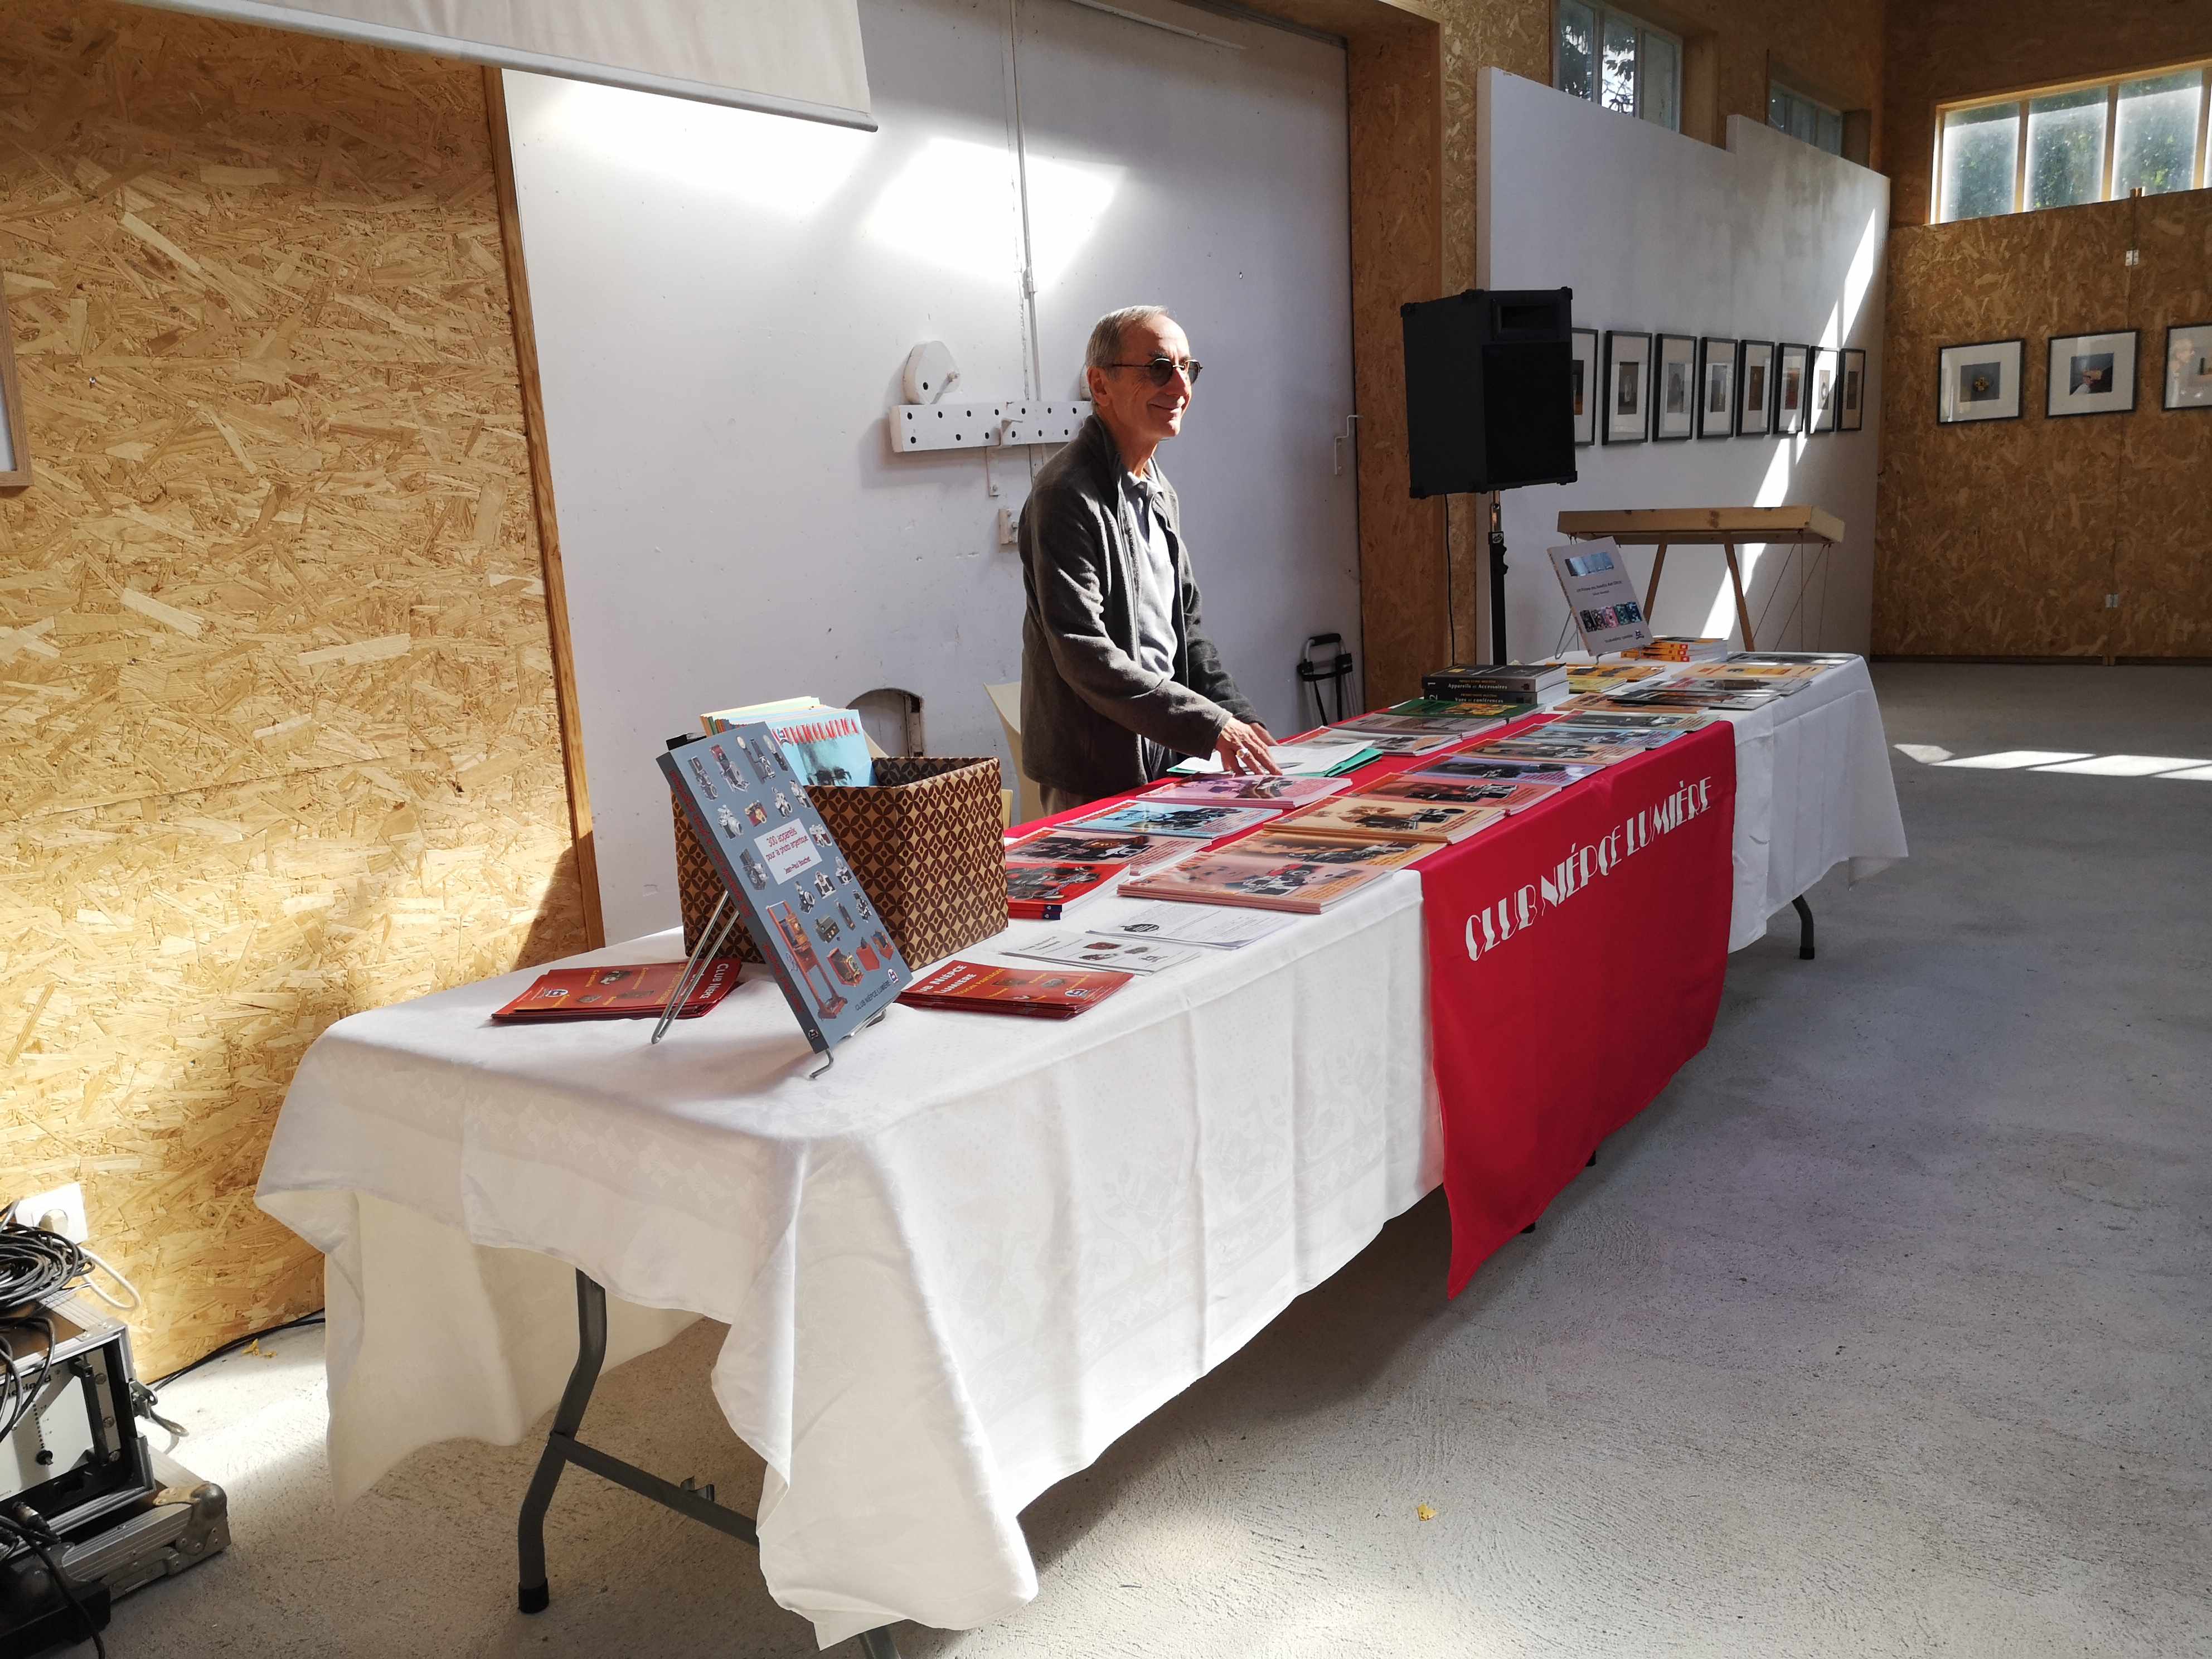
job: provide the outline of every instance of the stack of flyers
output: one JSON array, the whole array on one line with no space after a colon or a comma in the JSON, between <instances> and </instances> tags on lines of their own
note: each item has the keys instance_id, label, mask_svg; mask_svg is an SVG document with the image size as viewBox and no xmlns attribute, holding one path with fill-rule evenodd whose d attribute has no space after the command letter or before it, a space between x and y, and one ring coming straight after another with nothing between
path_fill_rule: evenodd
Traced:
<instances>
[{"instance_id":1,"label":"stack of flyers","mask_svg":"<svg viewBox=\"0 0 2212 1659\"><path fill-rule=\"evenodd\" d=\"M1535 703L1485 700L1462 701L1424 696L1410 699L1391 706L1386 712L1393 714L1464 722L1468 731L1478 731L1536 712Z\"/></svg>"},{"instance_id":2,"label":"stack of flyers","mask_svg":"<svg viewBox=\"0 0 2212 1659\"><path fill-rule=\"evenodd\" d=\"M1008 915L1018 919L1057 921L1067 905L1097 890L1127 869L1127 865L1029 860L1010 857L1006 861Z\"/></svg>"},{"instance_id":3,"label":"stack of flyers","mask_svg":"<svg viewBox=\"0 0 2212 1659\"><path fill-rule=\"evenodd\" d=\"M1471 782L1478 781L1553 787L1579 781L1601 769L1595 764L1554 761L1516 759L1468 751L1437 761L1413 775L1427 781L1444 780ZM1369 787L1364 793L1376 795L1395 793L1386 787L1391 781Z\"/></svg>"},{"instance_id":4,"label":"stack of flyers","mask_svg":"<svg viewBox=\"0 0 2212 1659\"><path fill-rule=\"evenodd\" d=\"M1291 860L1342 866L1370 866L1387 870L1401 867L1439 849L1437 841L1376 835L1358 837L1316 833L1266 832L1255 835L1228 850L1249 858Z\"/></svg>"},{"instance_id":5,"label":"stack of flyers","mask_svg":"<svg viewBox=\"0 0 2212 1659\"><path fill-rule=\"evenodd\" d=\"M1047 830L1006 847L1006 857L1027 862L1043 861L1125 865L1133 869L1142 869L1186 854L1196 845L1190 837L1168 835L1091 833L1055 828Z\"/></svg>"},{"instance_id":6,"label":"stack of flyers","mask_svg":"<svg viewBox=\"0 0 2212 1659\"><path fill-rule=\"evenodd\" d=\"M1196 959L1203 954L1197 948L1140 939L1113 937L1094 933L1051 933L1006 946L1006 954L1079 966L1146 975Z\"/></svg>"},{"instance_id":7,"label":"stack of flyers","mask_svg":"<svg viewBox=\"0 0 2212 1659\"><path fill-rule=\"evenodd\" d=\"M526 990L489 1016L497 1022L532 1022L591 1018L655 1017L660 1014L688 964L680 961L657 963L550 969L539 975ZM678 1012L678 1018L697 1018L715 1006L738 982L738 963L720 957L708 964Z\"/></svg>"},{"instance_id":8,"label":"stack of flyers","mask_svg":"<svg viewBox=\"0 0 2212 1659\"><path fill-rule=\"evenodd\" d=\"M1293 924L1294 917L1249 910L1236 910L1185 904L1147 903L1092 922L1092 931L1103 934L1223 950L1239 949Z\"/></svg>"},{"instance_id":9,"label":"stack of flyers","mask_svg":"<svg viewBox=\"0 0 2212 1659\"><path fill-rule=\"evenodd\" d=\"M1174 779L1145 796L1146 800L1216 805L1284 808L1306 805L1350 787L1346 780L1285 775L1247 775L1222 773L1206 777Z\"/></svg>"},{"instance_id":10,"label":"stack of flyers","mask_svg":"<svg viewBox=\"0 0 2212 1659\"><path fill-rule=\"evenodd\" d=\"M1377 751L1361 742L1330 736L1324 732L1270 748L1269 754L1279 772L1287 775L1321 777L1340 775L1377 757ZM1224 769L1218 755L1186 758L1171 769L1176 776L1205 776L1222 773Z\"/></svg>"},{"instance_id":11,"label":"stack of flyers","mask_svg":"<svg viewBox=\"0 0 2212 1659\"><path fill-rule=\"evenodd\" d=\"M1365 790L1364 798L1492 809L1510 813L1525 810L1553 799L1555 787L1442 775L1431 773L1403 773L1377 782Z\"/></svg>"},{"instance_id":12,"label":"stack of flyers","mask_svg":"<svg viewBox=\"0 0 2212 1659\"><path fill-rule=\"evenodd\" d=\"M917 1007L1011 1014L1058 1019L1079 1015L1127 984L1133 975L1121 971L1033 969L981 963L955 958L939 964L914 983L897 1000Z\"/></svg>"},{"instance_id":13,"label":"stack of flyers","mask_svg":"<svg viewBox=\"0 0 2212 1659\"><path fill-rule=\"evenodd\" d=\"M1273 836L1323 835L1357 838L1404 838L1443 844L1457 843L1498 820L1503 812L1494 805L1418 801L1362 793L1326 802L1289 814L1267 833Z\"/></svg>"},{"instance_id":14,"label":"stack of flyers","mask_svg":"<svg viewBox=\"0 0 2212 1659\"><path fill-rule=\"evenodd\" d=\"M1390 872L1371 863L1341 865L1307 859L1251 856L1232 848L1206 854L1131 880L1123 890L1127 896L1283 910L1300 914L1318 914Z\"/></svg>"},{"instance_id":15,"label":"stack of flyers","mask_svg":"<svg viewBox=\"0 0 2212 1659\"><path fill-rule=\"evenodd\" d=\"M1273 821L1277 815L1277 809L1185 803L1146 798L1108 808L1079 821L1057 826L1060 830L1092 833L1164 835L1210 840L1236 834Z\"/></svg>"}]
</instances>

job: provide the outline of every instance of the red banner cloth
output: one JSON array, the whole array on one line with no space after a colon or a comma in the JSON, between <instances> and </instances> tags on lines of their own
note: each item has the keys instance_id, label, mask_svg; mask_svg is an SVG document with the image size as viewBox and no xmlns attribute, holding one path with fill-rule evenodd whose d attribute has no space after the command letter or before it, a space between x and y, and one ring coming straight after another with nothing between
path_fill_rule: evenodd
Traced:
<instances>
[{"instance_id":1,"label":"red banner cloth","mask_svg":"<svg viewBox=\"0 0 2212 1659\"><path fill-rule=\"evenodd\" d=\"M1609 767L1416 866L1424 885L1434 1067L1442 1107L1446 1189L1454 1225L1448 1291L1455 1296L1483 1261L1536 1218L1584 1165L1601 1139L1640 1112L1711 1036L1724 976L1732 892L1731 853L1735 775L1733 726L1717 721L1651 752Z\"/></svg>"}]
</instances>

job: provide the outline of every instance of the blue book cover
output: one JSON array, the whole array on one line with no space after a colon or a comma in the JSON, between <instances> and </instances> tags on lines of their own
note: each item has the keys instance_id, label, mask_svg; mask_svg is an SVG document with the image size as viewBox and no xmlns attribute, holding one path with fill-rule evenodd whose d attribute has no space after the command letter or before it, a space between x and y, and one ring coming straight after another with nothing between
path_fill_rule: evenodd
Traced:
<instances>
[{"instance_id":1,"label":"blue book cover","mask_svg":"<svg viewBox=\"0 0 2212 1659\"><path fill-rule=\"evenodd\" d=\"M744 711L729 711L739 719L714 714L705 717L713 734L728 732L743 724L764 726L776 744L786 775L802 785L866 785L872 781L872 759L860 717L853 709L816 705L795 709L765 711L754 715Z\"/></svg>"},{"instance_id":2,"label":"blue book cover","mask_svg":"<svg viewBox=\"0 0 2212 1659\"><path fill-rule=\"evenodd\" d=\"M890 1006L913 978L909 969L804 790L794 784L768 724L747 722L675 745L658 758L673 793L716 868L815 1050L824 1052Z\"/></svg>"}]
</instances>

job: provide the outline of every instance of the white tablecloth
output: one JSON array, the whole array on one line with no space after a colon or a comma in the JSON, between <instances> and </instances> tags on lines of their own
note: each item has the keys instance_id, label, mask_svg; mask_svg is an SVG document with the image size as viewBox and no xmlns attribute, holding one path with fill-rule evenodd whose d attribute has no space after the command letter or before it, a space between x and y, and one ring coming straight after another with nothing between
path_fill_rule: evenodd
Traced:
<instances>
[{"instance_id":1,"label":"white tablecloth","mask_svg":"<svg viewBox=\"0 0 2212 1659\"><path fill-rule=\"evenodd\" d=\"M1295 1296L1330 1275L1441 1178L1437 1114L1429 1079L1421 888L1408 871L1255 945L1142 980L1068 1024L893 1009L810 1083L812 1059L772 982L747 981L708 1018L678 1023L658 1048L634 1021L496 1028L486 1016L528 982L530 970L341 1021L302 1060L260 1181L260 1204L327 1254L331 1469L342 1499L358 1494L412 1449L460 1435L512 1444L555 1401L574 1352L572 1265L590 1273L614 1297L610 1364L665 1342L698 1314L728 1323L713 1384L730 1423L769 1467L758 1510L763 1575L780 1603L813 1620L824 1645L894 1618L969 1628L1016 1607L1036 1589L1018 1510L1246 1342ZM1735 945L1840 859L1887 861L1905 851L1870 685L1857 664L1767 709L1739 717ZM680 956L673 933L573 959L580 964Z\"/></svg>"}]
</instances>

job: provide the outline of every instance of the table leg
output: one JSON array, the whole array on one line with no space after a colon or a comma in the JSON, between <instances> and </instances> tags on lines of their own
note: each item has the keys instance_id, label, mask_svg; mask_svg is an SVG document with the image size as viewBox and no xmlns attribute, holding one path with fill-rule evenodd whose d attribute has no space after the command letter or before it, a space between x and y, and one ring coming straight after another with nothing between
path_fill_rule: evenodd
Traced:
<instances>
[{"instance_id":1,"label":"table leg","mask_svg":"<svg viewBox=\"0 0 2212 1659\"><path fill-rule=\"evenodd\" d=\"M866 1659L900 1659L890 1627L884 1626L863 1632L859 1639Z\"/></svg>"},{"instance_id":2,"label":"table leg","mask_svg":"<svg viewBox=\"0 0 2212 1659\"><path fill-rule=\"evenodd\" d=\"M1646 624L1650 624L1668 545L1662 541L1656 545L1654 563L1647 590L1644 608Z\"/></svg>"},{"instance_id":3,"label":"table leg","mask_svg":"<svg viewBox=\"0 0 2212 1659\"><path fill-rule=\"evenodd\" d=\"M1724 553L1734 593L1735 606L1746 651L1757 650L1753 635L1753 627L1748 615L1735 545L1732 543L1723 543Z\"/></svg>"},{"instance_id":4,"label":"table leg","mask_svg":"<svg viewBox=\"0 0 2212 1659\"><path fill-rule=\"evenodd\" d=\"M1800 959L1814 960L1815 955L1814 916L1806 900L1802 895L1791 901L1801 920L1801 934Z\"/></svg>"},{"instance_id":5,"label":"table leg","mask_svg":"<svg viewBox=\"0 0 2212 1659\"><path fill-rule=\"evenodd\" d=\"M543 1611L550 1601L544 1552L544 1520L567 1461L566 1448L579 1429L604 1362L608 1332L605 1290L580 1270L576 1275L579 1335L578 1355L556 1415L553 1428L523 1502L518 1528L520 1565L518 1605L526 1614Z\"/></svg>"}]
</instances>

